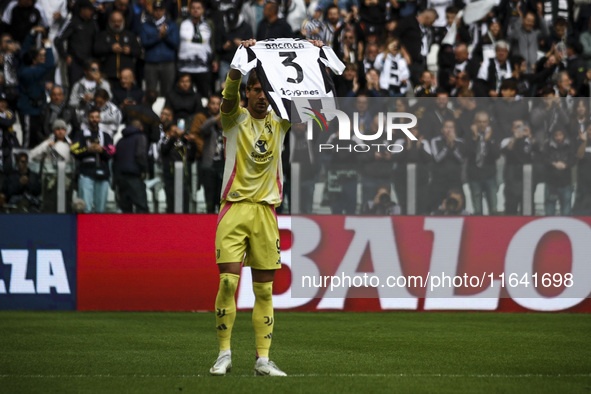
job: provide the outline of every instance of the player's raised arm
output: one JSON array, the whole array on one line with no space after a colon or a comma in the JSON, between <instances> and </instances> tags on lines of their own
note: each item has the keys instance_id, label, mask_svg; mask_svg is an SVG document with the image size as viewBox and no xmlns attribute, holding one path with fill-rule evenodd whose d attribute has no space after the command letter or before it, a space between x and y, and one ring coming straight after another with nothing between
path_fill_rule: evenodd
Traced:
<instances>
[{"instance_id":1,"label":"player's raised arm","mask_svg":"<svg viewBox=\"0 0 591 394\"><path fill-rule=\"evenodd\" d=\"M225 87L223 91L223 99L221 107L221 111L224 113L230 113L238 103L239 97L239 93L240 83L242 78L242 74L238 69L231 68L227 76L226 81ZM241 45L247 48L256 44L256 39L250 39L241 42Z\"/></svg>"}]
</instances>

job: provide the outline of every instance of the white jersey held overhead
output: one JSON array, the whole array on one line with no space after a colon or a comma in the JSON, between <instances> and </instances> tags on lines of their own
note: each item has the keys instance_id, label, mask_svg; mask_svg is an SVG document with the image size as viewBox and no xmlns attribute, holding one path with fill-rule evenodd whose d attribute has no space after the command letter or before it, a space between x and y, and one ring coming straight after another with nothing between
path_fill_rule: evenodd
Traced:
<instances>
[{"instance_id":1,"label":"white jersey held overhead","mask_svg":"<svg viewBox=\"0 0 591 394\"><path fill-rule=\"evenodd\" d=\"M329 46L317 47L306 40L298 39L285 39L281 38L257 41L255 45L248 48L239 46L231 63L231 67L238 70L244 75L256 67L259 80L264 91L273 109L281 118L293 121L291 113L291 98L296 97L305 97L311 99L321 99L323 108L334 108L334 99L335 91L333 83L326 69L327 66L335 73L339 75L344 71L345 66ZM302 120L307 117L299 113L299 119Z\"/></svg>"}]
</instances>

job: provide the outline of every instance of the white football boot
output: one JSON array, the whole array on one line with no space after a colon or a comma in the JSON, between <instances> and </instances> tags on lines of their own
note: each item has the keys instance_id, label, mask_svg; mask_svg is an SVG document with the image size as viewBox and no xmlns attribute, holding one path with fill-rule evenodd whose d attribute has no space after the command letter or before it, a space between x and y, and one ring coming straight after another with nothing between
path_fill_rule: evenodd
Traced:
<instances>
[{"instance_id":1,"label":"white football boot","mask_svg":"<svg viewBox=\"0 0 591 394\"><path fill-rule=\"evenodd\" d=\"M211 375L218 376L224 376L226 373L231 371L232 364L231 359L231 353L228 349L227 351L220 351L219 355L213 367L209 371Z\"/></svg>"},{"instance_id":2,"label":"white football boot","mask_svg":"<svg viewBox=\"0 0 591 394\"><path fill-rule=\"evenodd\" d=\"M278 368L273 361L267 360L263 360L262 358L258 358L255 364L254 371L255 376L287 376L287 374Z\"/></svg>"}]
</instances>

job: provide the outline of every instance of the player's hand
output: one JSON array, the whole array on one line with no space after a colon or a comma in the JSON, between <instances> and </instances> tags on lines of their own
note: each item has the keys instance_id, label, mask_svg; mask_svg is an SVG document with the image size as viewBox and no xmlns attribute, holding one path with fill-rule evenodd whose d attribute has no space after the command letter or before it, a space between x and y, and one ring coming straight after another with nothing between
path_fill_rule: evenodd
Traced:
<instances>
[{"instance_id":1,"label":"player's hand","mask_svg":"<svg viewBox=\"0 0 591 394\"><path fill-rule=\"evenodd\" d=\"M315 46L320 47L320 48L324 46L324 42L321 40L307 40Z\"/></svg>"},{"instance_id":2,"label":"player's hand","mask_svg":"<svg viewBox=\"0 0 591 394\"><path fill-rule=\"evenodd\" d=\"M256 44L256 40L254 39L249 39L241 42L241 46L242 45L246 48L253 46Z\"/></svg>"}]
</instances>

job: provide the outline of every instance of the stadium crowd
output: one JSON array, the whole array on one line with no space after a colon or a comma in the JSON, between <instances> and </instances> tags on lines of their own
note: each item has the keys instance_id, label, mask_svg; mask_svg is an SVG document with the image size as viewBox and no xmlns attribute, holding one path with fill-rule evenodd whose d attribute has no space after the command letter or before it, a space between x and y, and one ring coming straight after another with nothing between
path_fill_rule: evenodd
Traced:
<instances>
[{"instance_id":1,"label":"stadium crowd","mask_svg":"<svg viewBox=\"0 0 591 394\"><path fill-rule=\"evenodd\" d=\"M173 212L175 162L183 163L183 212L189 212L189 201L195 192L191 184L193 163L197 162L197 187L204 187L207 213L217 213L223 172L224 149L220 119L220 93L234 53L242 40L285 37L319 39L330 45L346 66L342 76L333 76L337 97L350 97L361 119L360 130L376 131L379 126L378 107L368 103L377 98L389 98L397 112L413 111L420 120L412 130L417 142L397 134L397 143L405 147L401 153L379 152L353 160L343 152L315 157L306 139L304 125L294 125L290 145L283 151L287 192L290 178L289 162L300 163L301 212L310 214L315 183L326 182L324 202L334 214L395 214L407 212L407 163L416 163L416 212L420 214L466 214L463 184L468 184L474 214L482 214L485 200L490 214L520 214L523 189L523 164L532 163L534 185L545 184L545 214L555 215L557 201L562 215L591 214L591 148L586 146L591 124L591 3L571 0L480 0L477 7L459 0L284 0L279 2L260 0L113 0L1 0L0 51L0 211L55 212L56 162L63 161L75 168L68 180L68 202L75 191L82 202L77 209L86 212L104 212L109 187L114 189L120 212L149 212L144 180L160 176L165 189L167 212ZM498 179L504 183L504 207L497 212ZM153 111L159 98L166 100L159 114ZM30 170L30 161L40 162L39 171ZM317 144L329 142L334 135L315 140ZM361 202L356 199L358 182L362 190ZM502 177L496 173L501 159Z\"/></svg>"}]
</instances>

